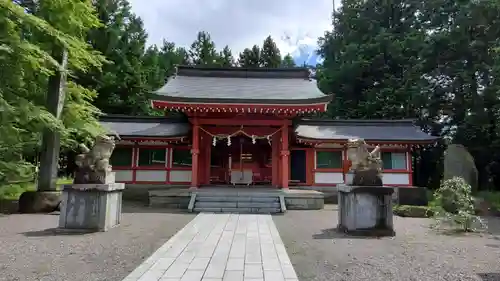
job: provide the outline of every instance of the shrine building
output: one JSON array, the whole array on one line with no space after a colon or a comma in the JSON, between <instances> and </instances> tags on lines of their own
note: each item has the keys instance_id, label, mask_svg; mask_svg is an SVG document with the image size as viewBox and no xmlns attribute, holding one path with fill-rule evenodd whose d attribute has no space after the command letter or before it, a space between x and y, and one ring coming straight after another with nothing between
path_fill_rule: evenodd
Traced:
<instances>
[{"instance_id":1,"label":"shrine building","mask_svg":"<svg viewBox=\"0 0 500 281\"><path fill-rule=\"evenodd\" d=\"M154 93L150 104L157 109L178 112L180 117L151 117L103 116L100 123L111 132L115 132L121 136L111 160L117 182L132 184L155 184L194 187L241 185L250 186L262 186L286 189L290 186L313 187L318 186L331 187L344 182L349 165L346 155L347 139L362 138L371 146L380 145L382 153L384 184L390 186L412 186L412 161L411 150L416 146L433 144L437 138L424 133L409 120L332 120L311 118L317 113L325 112L329 103L334 97L333 93L321 93L307 68L265 69L227 68L214 68L187 66L178 66L176 75L170 78L166 84Z\"/></svg>"}]
</instances>

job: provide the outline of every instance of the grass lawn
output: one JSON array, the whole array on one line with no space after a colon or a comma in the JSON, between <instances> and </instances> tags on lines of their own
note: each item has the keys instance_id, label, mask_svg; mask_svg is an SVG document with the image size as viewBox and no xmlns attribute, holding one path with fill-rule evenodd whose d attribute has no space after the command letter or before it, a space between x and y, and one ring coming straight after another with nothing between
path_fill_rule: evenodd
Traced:
<instances>
[{"instance_id":1,"label":"grass lawn","mask_svg":"<svg viewBox=\"0 0 500 281\"><path fill-rule=\"evenodd\" d=\"M17 200L22 193L26 191L32 191L36 190L36 188L35 183L31 182L26 182L28 183L22 183L9 185L0 187L0 200ZM70 184L72 183L72 179L66 178L62 178L57 180L57 185Z\"/></svg>"}]
</instances>

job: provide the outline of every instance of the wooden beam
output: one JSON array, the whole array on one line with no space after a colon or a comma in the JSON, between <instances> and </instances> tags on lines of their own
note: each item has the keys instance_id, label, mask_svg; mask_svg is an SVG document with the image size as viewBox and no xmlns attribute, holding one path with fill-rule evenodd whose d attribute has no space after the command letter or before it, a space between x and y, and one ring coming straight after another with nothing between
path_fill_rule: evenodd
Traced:
<instances>
[{"instance_id":1,"label":"wooden beam","mask_svg":"<svg viewBox=\"0 0 500 281\"><path fill-rule=\"evenodd\" d=\"M249 126L282 126L285 121L288 125L292 125L292 121L287 119L288 120L271 120L273 119L266 120L262 120L240 119L236 120L232 119L224 119L204 118L198 118L197 120L198 124L203 125L215 125L238 126L242 126L240 125ZM193 122L191 118L189 122Z\"/></svg>"}]
</instances>

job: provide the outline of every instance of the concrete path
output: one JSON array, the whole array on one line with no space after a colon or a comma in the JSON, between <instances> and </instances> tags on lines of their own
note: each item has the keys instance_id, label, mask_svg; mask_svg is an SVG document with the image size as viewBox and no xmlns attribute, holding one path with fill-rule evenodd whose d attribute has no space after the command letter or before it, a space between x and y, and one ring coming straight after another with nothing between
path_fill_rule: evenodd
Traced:
<instances>
[{"instance_id":1,"label":"concrete path","mask_svg":"<svg viewBox=\"0 0 500 281\"><path fill-rule=\"evenodd\" d=\"M162 246L149 258L126 277L123 281L263 281L298 281L297 276L275 225L270 215L236 214L217 214L201 213L180 231Z\"/></svg>"}]
</instances>

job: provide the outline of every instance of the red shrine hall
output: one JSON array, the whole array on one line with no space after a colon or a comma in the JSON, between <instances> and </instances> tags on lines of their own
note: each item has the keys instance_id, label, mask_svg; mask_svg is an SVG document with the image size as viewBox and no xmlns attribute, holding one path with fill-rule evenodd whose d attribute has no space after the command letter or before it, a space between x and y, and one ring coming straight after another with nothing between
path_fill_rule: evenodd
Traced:
<instances>
[{"instance_id":1,"label":"red shrine hall","mask_svg":"<svg viewBox=\"0 0 500 281\"><path fill-rule=\"evenodd\" d=\"M346 154L347 139L362 138L371 146L381 146L384 169L383 176L384 184L396 186L412 186L412 166L411 149L416 146L434 143L436 138L428 135L413 125L413 120L342 120L308 119L313 114L326 111L328 104L334 97L331 93L322 94L307 68L268 69L218 68L179 66L175 76L171 77L165 85L154 93L151 104L154 108L177 113L178 117L153 117L103 116L100 123L112 133L117 133L121 137L111 159L117 182L132 184L159 184L196 187L230 185L287 187L292 186L333 186L344 182L349 165Z\"/></svg>"}]
</instances>

